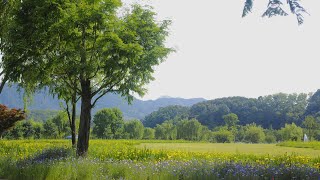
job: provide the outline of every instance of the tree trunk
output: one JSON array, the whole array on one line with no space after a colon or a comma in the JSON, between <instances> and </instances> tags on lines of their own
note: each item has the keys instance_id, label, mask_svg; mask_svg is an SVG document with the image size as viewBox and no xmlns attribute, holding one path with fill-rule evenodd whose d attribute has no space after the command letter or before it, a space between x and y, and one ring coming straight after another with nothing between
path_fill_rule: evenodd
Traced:
<instances>
[{"instance_id":1,"label":"tree trunk","mask_svg":"<svg viewBox=\"0 0 320 180\"><path fill-rule=\"evenodd\" d=\"M0 94L1 94L6 82L8 81L8 76L4 75L4 77L0 83Z\"/></svg>"},{"instance_id":2,"label":"tree trunk","mask_svg":"<svg viewBox=\"0 0 320 180\"><path fill-rule=\"evenodd\" d=\"M90 80L81 80L81 87L82 91L81 96L81 106L80 123L78 136L77 151L77 155L80 156L85 157L87 154L88 149L89 145L90 125L91 117L91 111L92 107L91 100L92 100L91 93Z\"/></svg>"},{"instance_id":3,"label":"tree trunk","mask_svg":"<svg viewBox=\"0 0 320 180\"><path fill-rule=\"evenodd\" d=\"M72 109L71 126L72 142L72 146L75 147L76 147L76 128L75 124L76 118L76 91L74 96L73 94L72 101Z\"/></svg>"}]
</instances>

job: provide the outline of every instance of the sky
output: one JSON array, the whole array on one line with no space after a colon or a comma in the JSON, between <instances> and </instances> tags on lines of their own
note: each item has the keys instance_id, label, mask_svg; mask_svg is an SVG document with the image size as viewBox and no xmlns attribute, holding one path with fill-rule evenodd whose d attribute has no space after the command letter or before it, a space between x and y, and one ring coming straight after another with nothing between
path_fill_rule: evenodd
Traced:
<instances>
[{"instance_id":1,"label":"sky","mask_svg":"<svg viewBox=\"0 0 320 180\"><path fill-rule=\"evenodd\" d=\"M261 16L267 8L268 0L256 0L253 8L253 12L245 18L241 18L244 1L188 0L136 0L140 3L148 4L154 7L158 20L169 19L173 21L170 27L170 34L167 40L167 46L175 48L176 52L169 55L165 62L155 68L155 80L147 86L148 92L144 97L140 98L145 100L158 98L162 96L189 98L196 98L200 97L210 99L233 96L255 97L282 92L287 93L304 93L315 92L320 86L320 26L319 22L320 16L320 1L310 0L302 0L301 3L310 14L305 16L305 22L302 26L298 26L296 18L290 11L284 0L283 9L290 15L285 17L262 18Z\"/></svg>"}]
</instances>

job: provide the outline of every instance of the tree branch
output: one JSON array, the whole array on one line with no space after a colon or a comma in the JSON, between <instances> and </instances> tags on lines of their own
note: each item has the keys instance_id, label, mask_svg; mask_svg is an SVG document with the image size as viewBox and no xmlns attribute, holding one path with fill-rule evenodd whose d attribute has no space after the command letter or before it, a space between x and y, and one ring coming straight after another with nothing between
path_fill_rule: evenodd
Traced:
<instances>
[{"instance_id":1,"label":"tree branch","mask_svg":"<svg viewBox=\"0 0 320 180\"><path fill-rule=\"evenodd\" d=\"M0 87L0 94L1 94L5 84L8 80L9 79L7 75L6 74L1 82Z\"/></svg>"}]
</instances>

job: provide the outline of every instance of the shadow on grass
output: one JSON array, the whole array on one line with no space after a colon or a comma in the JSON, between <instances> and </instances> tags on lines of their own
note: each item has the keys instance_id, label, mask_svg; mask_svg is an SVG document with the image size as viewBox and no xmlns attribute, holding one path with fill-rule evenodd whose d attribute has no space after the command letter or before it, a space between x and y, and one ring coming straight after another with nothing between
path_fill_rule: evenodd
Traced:
<instances>
[{"instance_id":1,"label":"shadow on grass","mask_svg":"<svg viewBox=\"0 0 320 180\"><path fill-rule=\"evenodd\" d=\"M70 157L73 157L73 153L72 149L66 148L52 148L50 149L46 149L41 152L40 152L29 158L18 161L17 164L18 167L21 166L37 164L40 164L46 162L61 160L64 160Z\"/></svg>"},{"instance_id":2,"label":"shadow on grass","mask_svg":"<svg viewBox=\"0 0 320 180\"><path fill-rule=\"evenodd\" d=\"M56 162L66 160L74 156L72 149L64 148L50 148L52 149L47 149L40 152L28 158L16 161L8 159L4 160L0 162L1 166L0 171L0 177L6 179L27 179L25 180L32 179L46 179L51 169L50 165L52 165ZM33 175L37 175L36 177Z\"/></svg>"}]
</instances>

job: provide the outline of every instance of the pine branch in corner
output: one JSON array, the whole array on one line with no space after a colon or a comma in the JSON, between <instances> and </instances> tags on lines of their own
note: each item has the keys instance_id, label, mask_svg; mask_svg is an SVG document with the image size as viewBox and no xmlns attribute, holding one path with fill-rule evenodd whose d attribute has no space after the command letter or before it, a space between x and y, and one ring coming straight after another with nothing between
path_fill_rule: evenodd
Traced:
<instances>
[{"instance_id":1,"label":"pine branch in corner","mask_svg":"<svg viewBox=\"0 0 320 180\"><path fill-rule=\"evenodd\" d=\"M299 2L301 0L287 0L288 5L289 4L291 12L297 16L298 23L299 25L303 24L304 20L304 18L302 14L304 13L308 14L308 12L301 6Z\"/></svg>"},{"instance_id":2,"label":"pine branch in corner","mask_svg":"<svg viewBox=\"0 0 320 180\"><path fill-rule=\"evenodd\" d=\"M253 0L246 0L245 3L243 11L242 17L244 17L249 13L251 12L253 5Z\"/></svg>"}]
</instances>

